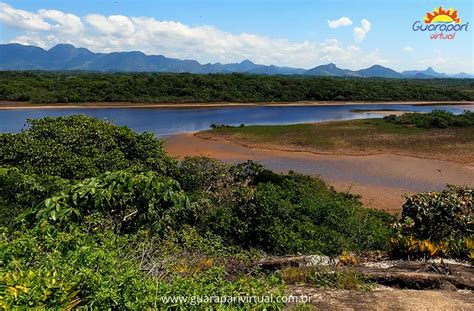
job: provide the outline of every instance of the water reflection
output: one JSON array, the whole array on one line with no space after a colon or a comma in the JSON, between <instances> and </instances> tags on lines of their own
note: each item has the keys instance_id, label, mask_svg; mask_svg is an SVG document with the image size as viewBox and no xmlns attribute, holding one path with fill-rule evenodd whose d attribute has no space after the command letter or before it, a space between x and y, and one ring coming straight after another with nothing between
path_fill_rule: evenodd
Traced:
<instances>
[{"instance_id":1,"label":"water reflection","mask_svg":"<svg viewBox=\"0 0 474 311\"><path fill-rule=\"evenodd\" d=\"M165 136L178 133L197 131L208 129L211 123L234 125L236 126L242 124L251 125L258 124L263 125L305 123L338 120L344 120L366 118L381 118L381 115L368 112L351 112L351 110L363 109L368 110L376 109L385 110L389 109L428 112L434 109L441 109L456 113L461 113L466 109L474 111L474 104L468 107L444 106L411 106L395 104L386 105L376 104L364 105L312 106L299 106L273 107L269 106L253 107L229 107L186 109L121 108L87 109L35 109L13 110L0 110L0 132L17 132L24 128L26 118L37 118L83 114L111 121L119 125L126 125L136 131L150 131L155 133L159 136Z\"/></svg>"}]
</instances>

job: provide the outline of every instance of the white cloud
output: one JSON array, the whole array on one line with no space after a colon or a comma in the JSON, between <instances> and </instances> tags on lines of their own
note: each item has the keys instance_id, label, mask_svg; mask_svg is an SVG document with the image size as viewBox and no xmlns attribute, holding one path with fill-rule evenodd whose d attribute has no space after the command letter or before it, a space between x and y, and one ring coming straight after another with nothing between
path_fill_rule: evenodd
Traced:
<instances>
[{"instance_id":1,"label":"white cloud","mask_svg":"<svg viewBox=\"0 0 474 311\"><path fill-rule=\"evenodd\" d=\"M305 41L293 42L283 38L274 38L246 33L235 34L224 31L212 26L191 26L175 21L163 21L148 17L138 17L118 15L107 16L96 14L92 14L82 17L55 10L40 10L36 13L18 10L0 2L0 24L5 24L25 31L11 41L26 44L36 45L46 48L51 47L58 43L69 43L79 47L86 47L95 52L130 51L142 51L147 54L158 54L181 59L194 59L202 63L213 62L231 63L249 59L257 63L310 68L324 63L333 62L342 67L353 69L372 64L374 62L387 64L388 60L380 58L377 51L367 53L353 45L345 46L336 39L320 42ZM370 30L370 23L363 19L362 27L364 34Z\"/></svg>"},{"instance_id":2,"label":"white cloud","mask_svg":"<svg viewBox=\"0 0 474 311\"><path fill-rule=\"evenodd\" d=\"M60 11L56 10L39 10L38 15L43 18L44 18L45 22L49 20L55 24L50 24L50 29L56 31L67 33L72 35L80 33L84 30L84 27L81 20L78 16L71 14L66 14Z\"/></svg>"},{"instance_id":3,"label":"white cloud","mask_svg":"<svg viewBox=\"0 0 474 311\"><path fill-rule=\"evenodd\" d=\"M123 37L127 37L134 34L135 30L136 30L135 25L129 17L121 15L112 15L107 17L102 15L95 14L85 16L85 21L95 28L98 31L103 34L116 36Z\"/></svg>"},{"instance_id":4,"label":"white cloud","mask_svg":"<svg viewBox=\"0 0 474 311\"><path fill-rule=\"evenodd\" d=\"M408 53L412 53L414 51L412 47L408 46L406 46L403 48L403 52L404 51Z\"/></svg>"},{"instance_id":5,"label":"white cloud","mask_svg":"<svg viewBox=\"0 0 474 311\"><path fill-rule=\"evenodd\" d=\"M343 26L349 26L353 23L351 19L347 17L342 17L336 20L327 20L329 28L337 28Z\"/></svg>"},{"instance_id":6,"label":"white cloud","mask_svg":"<svg viewBox=\"0 0 474 311\"><path fill-rule=\"evenodd\" d=\"M67 14L57 10L40 10L36 13L16 9L5 3L0 2L0 22L12 27L29 31L40 31L63 32L72 35L80 33L83 29L83 25L80 18L78 16L71 14Z\"/></svg>"},{"instance_id":7,"label":"white cloud","mask_svg":"<svg viewBox=\"0 0 474 311\"><path fill-rule=\"evenodd\" d=\"M355 41L360 43L361 42L363 41L366 35L371 29L371 23L366 19L362 19L361 22L361 27L355 27L353 30L354 37Z\"/></svg>"},{"instance_id":8,"label":"white cloud","mask_svg":"<svg viewBox=\"0 0 474 311\"><path fill-rule=\"evenodd\" d=\"M28 31L25 35L21 35L15 38L15 42L20 44L27 45L33 45L38 46L44 48L48 47L46 43L43 39L37 32L32 32Z\"/></svg>"},{"instance_id":9,"label":"white cloud","mask_svg":"<svg viewBox=\"0 0 474 311\"><path fill-rule=\"evenodd\" d=\"M44 20L40 15L22 10L15 9L6 3L0 2L0 22L10 26L32 31L39 30L50 30L51 25L44 21Z\"/></svg>"}]
</instances>

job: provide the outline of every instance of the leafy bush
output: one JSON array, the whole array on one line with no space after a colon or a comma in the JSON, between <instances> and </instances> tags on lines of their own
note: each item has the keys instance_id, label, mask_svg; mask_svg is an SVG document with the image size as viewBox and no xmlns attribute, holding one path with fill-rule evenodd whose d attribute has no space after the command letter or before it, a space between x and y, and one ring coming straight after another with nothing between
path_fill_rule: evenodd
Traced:
<instances>
[{"instance_id":1,"label":"leafy bush","mask_svg":"<svg viewBox=\"0 0 474 311\"><path fill-rule=\"evenodd\" d=\"M439 192L420 193L407 198L403 208L402 218L400 222L395 224L396 234L391 240L393 253L397 256L428 257L444 256L463 257L469 257L474 248L474 235L474 192L473 188L454 186L450 185L446 190Z\"/></svg>"},{"instance_id":2,"label":"leafy bush","mask_svg":"<svg viewBox=\"0 0 474 311\"><path fill-rule=\"evenodd\" d=\"M145 225L156 231L163 233L177 223L181 224L178 219L184 216L181 210L185 208L191 203L175 180L168 178L160 178L154 172L143 173L136 175L126 171L117 171L94 178L87 179L44 201L43 207L35 214L38 219L46 219L66 225L73 223L84 224L85 217L98 213L105 217L106 223L110 223L115 232L125 233L135 231Z\"/></svg>"},{"instance_id":3,"label":"leafy bush","mask_svg":"<svg viewBox=\"0 0 474 311\"><path fill-rule=\"evenodd\" d=\"M474 189L465 187L450 186L441 192L436 192L420 193L407 198L403 206L402 220L410 224L405 228L410 234L419 239L428 239L436 242L448 238L456 238L469 236L474 234Z\"/></svg>"},{"instance_id":4,"label":"leafy bush","mask_svg":"<svg viewBox=\"0 0 474 311\"><path fill-rule=\"evenodd\" d=\"M159 269L158 273L152 275L149 266L143 265L145 255L140 246L149 241L140 234L133 236L117 236L109 231L93 234L86 233L78 228L67 231L59 230L44 221L32 229L24 229L13 233L2 232L0 243L0 307L7 309L13 308L68 309L75 307L85 307L101 309L138 310L148 309L181 308L199 310L217 306L213 301L202 302L195 298L222 296L238 296L283 295L281 281L277 276L258 273L234 272L231 279L224 265L210 261L202 261L203 268L190 274L188 269L193 267L180 260L187 260L191 265L193 257L183 253L181 258L175 255L174 260L163 256L155 258L149 265ZM254 309L282 308L281 304L273 302L254 305ZM224 309L234 309L242 306L240 302L218 305ZM188 297L188 301L172 301L173 297ZM164 245L165 250L170 246ZM148 274L142 273L144 269Z\"/></svg>"},{"instance_id":5,"label":"leafy bush","mask_svg":"<svg viewBox=\"0 0 474 311\"><path fill-rule=\"evenodd\" d=\"M397 124L410 126L414 126L422 128L437 128L460 127L467 127L474 126L474 112L466 111L462 114L458 115L445 111L441 110L434 110L429 113L406 113L400 116L391 115L384 117L384 120Z\"/></svg>"},{"instance_id":6,"label":"leafy bush","mask_svg":"<svg viewBox=\"0 0 474 311\"><path fill-rule=\"evenodd\" d=\"M232 185L233 178L230 172L230 166L218 160L204 157L186 157L179 165L179 170L178 179L184 190L192 192L197 191L216 192L220 191L223 187Z\"/></svg>"},{"instance_id":7,"label":"leafy bush","mask_svg":"<svg viewBox=\"0 0 474 311\"><path fill-rule=\"evenodd\" d=\"M14 221L15 217L22 213L35 208L43 200L67 186L68 182L58 177L43 175L27 174L16 168L0 168L0 213L2 217L0 217L0 226L10 226Z\"/></svg>"},{"instance_id":8,"label":"leafy bush","mask_svg":"<svg viewBox=\"0 0 474 311\"><path fill-rule=\"evenodd\" d=\"M386 249L390 234L389 223L393 220L388 214L363 208L357 199L335 191L319 179L292 173L288 175L280 175L264 170L258 165L252 162L230 167L215 161L203 158L195 159L189 158L182 166L186 168L182 173L188 178L192 176L193 183L183 182L186 190L193 191L196 202L194 213L196 221L195 226L203 232L209 231L221 236L227 245L237 245L247 248L253 247L277 254L286 254L299 252L337 255L344 250ZM195 172L196 167L208 169L204 170L199 169Z\"/></svg>"},{"instance_id":9,"label":"leafy bush","mask_svg":"<svg viewBox=\"0 0 474 311\"><path fill-rule=\"evenodd\" d=\"M68 117L46 118L35 120L28 120L29 128L18 134L0 134L0 166L16 166L23 170L37 174L57 176L67 179L81 179L96 176L111 170L127 169L138 171L145 171L152 170L162 174L170 174L174 168L174 162L165 154L162 141L155 138L152 133L137 134L125 127L118 127L112 124L82 115Z\"/></svg>"},{"instance_id":10,"label":"leafy bush","mask_svg":"<svg viewBox=\"0 0 474 311\"><path fill-rule=\"evenodd\" d=\"M120 248L115 244L116 238L108 233L101 236L85 234L79 229L69 232L60 231L44 222L31 230L23 229L12 234L4 232L0 244L0 279L4 292L0 294L0 302L6 308L71 308L76 306L85 305L95 308L118 308L129 309L144 308L153 304L152 296L154 285L153 280L144 276L140 271L137 263L120 257Z\"/></svg>"}]
</instances>

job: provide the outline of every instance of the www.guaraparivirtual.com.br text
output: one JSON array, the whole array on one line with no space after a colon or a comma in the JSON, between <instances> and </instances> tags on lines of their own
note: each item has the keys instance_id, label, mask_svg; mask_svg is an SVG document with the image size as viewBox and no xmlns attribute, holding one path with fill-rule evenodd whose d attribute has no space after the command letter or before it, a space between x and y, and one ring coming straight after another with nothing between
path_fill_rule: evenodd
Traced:
<instances>
[{"instance_id":1,"label":"www.guaraparivirtual.com.br text","mask_svg":"<svg viewBox=\"0 0 474 311\"><path fill-rule=\"evenodd\" d=\"M270 294L271 295L253 296L164 296L159 298L160 301L165 304L177 304L190 305L213 304L263 304L282 303L303 304L310 303L311 301L310 297L306 295L301 295L277 296Z\"/></svg>"}]
</instances>

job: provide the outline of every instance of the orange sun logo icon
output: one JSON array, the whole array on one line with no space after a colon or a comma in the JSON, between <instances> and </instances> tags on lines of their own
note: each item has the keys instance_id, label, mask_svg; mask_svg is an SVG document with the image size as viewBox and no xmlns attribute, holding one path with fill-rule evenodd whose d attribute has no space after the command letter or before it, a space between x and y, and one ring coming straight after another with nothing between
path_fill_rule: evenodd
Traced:
<instances>
[{"instance_id":1,"label":"orange sun logo icon","mask_svg":"<svg viewBox=\"0 0 474 311\"><path fill-rule=\"evenodd\" d=\"M435 8L433 12L433 13L428 12L424 20L425 24L440 23L454 23L458 24L461 23L461 19L457 17L457 10L453 10L453 8L448 9L450 10L445 10L440 6L439 8Z\"/></svg>"}]
</instances>

